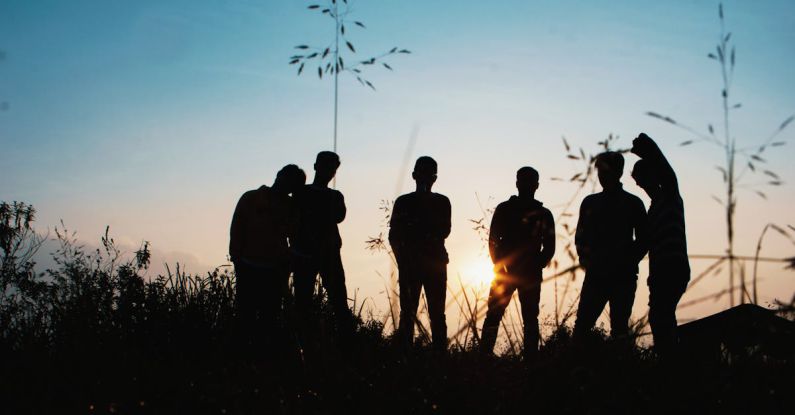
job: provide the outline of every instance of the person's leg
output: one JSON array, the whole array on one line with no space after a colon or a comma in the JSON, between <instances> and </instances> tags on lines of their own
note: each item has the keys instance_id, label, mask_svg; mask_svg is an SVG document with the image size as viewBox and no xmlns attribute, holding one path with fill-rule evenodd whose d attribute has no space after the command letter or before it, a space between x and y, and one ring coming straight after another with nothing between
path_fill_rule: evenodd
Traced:
<instances>
[{"instance_id":1,"label":"person's leg","mask_svg":"<svg viewBox=\"0 0 795 415\"><path fill-rule=\"evenodd\" d=\"M523 280L519 290L519 298L520 302L524 328L524 351L525 357L534 357L538 350L539 336L540 338L538 321L541 284L541 273L537 275L523 276Z\"/></svg>"},{"instance_id":2,"label":"person's leg","mask_svg":"<svg viewBox=\"0 0 795 415\"><path fill-rule=\"evenodd\" d=\"M604 277L600 275L586 273L580 295L574 330L574 336L579 338L591 331L607 302L607 296Z\"/></svg>"},{"instance_id":3,"label":"person's leg","mask_svg":"<svg viewBox=\"0 0 795 415\"><path fill-rule=\"evenodd\" d=\"M685 291L687 286L686 282L678 283L657 283L649 286L650 293L649 302L649 322L651 327L654 343L655 351L661 356L666 356L671 354L675 350L677 341L676 334L677 321L676 318L676 308L678 303ZM672 277L669 274L664 277ZM682 278L681 281L687 281Z\"/></svg>"},{"instance_id":4,"label":"person's leg","mask_svg":"<svg viewBox=\"0 0 795 415\"><path fill-rule=\"evenodd\" d=\"M611 337L615 339L622 338L627 338L629 331L629 320L631 316L637 285L637 278L628 277L616 282L611 285L609 294L610 312Z\"/></svg>"},{"instance_id":5,"label":"person's leg","mask_svg":"<svg viewBox=\"0 0 795 415\"><path fill-rule=\"evenodd\" d=\"M422 278L425 289L432 335L433 348L438 351L447 351L447 330L445 310L447 282L447 270L446 264L442 260L432 264L426 272L424 272Z\"/></svg>"},{"instance_id":6,"label":"person's leg","mask_svg":"<svg viewBox=\"0 0 795 415\"><path fill-rule=\"evenodd\" d=\"M307 258L302 258L296 262L294 269L293 276L294 305L296 318L300 326L305 328L313 318L313 296L318 268L314 260Z\"/></svg>"},{"instance_id":7,"label":"person's leg","mask_svg":"<svg viewBox=\"0 0 795 415\"><path fill-rule=\"evenodd\" d=\"M419 304L421 284L416 268L409 261L404 261L398 264L398 273L400 315L399 319L398 336L405 346L410 346L413 342L416 313Z\"/></svg>"},{"instance_id":8,"label":"person's leg","mask_svg":"<svg viewBox=\"0 0 795 415\"><path fill-rule=\"evenodd\" d=\"M245 343L249 343L256 328L256 309L254 308L256 303L256 295L251 284L255 277L251 267L238 261L235 265L235 277L236 311L238 331L240 337Z\"/></svg>"},{"instance_id":9,"label":"person's leg","mask_svg":"<svg viewBox=\"0 0 795 415\"><path fill-rule=\"evenodd\" d=\"M339 251L335 250L323 259L322 266L320 272L323 286L326 290L328 295L328 299L333 311L337 329L342 337L346 338L352 334L354 329L352 315L348 305L347 290L345 280L345 274Z\"/></svg>"},{"instance_id":10,"label":"person's leg","mask_svg":"<svg viewBox=\"0 0 795 415\"><path fill-rule=\"evenodd\" d=\"M480 346L481 352L492 354L498 335L499 326L516 286L510 283L511 277L505 274L497 273L490 287L487 305L487 313L482 328Z\"/></svg>"}]
</instances>

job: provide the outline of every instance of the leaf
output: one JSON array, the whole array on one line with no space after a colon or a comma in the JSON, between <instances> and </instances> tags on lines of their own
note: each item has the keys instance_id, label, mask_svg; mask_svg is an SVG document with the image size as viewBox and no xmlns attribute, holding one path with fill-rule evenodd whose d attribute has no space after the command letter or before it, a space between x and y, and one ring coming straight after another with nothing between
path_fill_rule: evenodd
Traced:
<instances>
[{"instance_id":1,"label":"leaf","mask_svg":"<svg viewBox=\"0 0 795 415\"><path fill-rule=\"evenodd\" d=\"M794 226L788 224L787 227L789 228L793 231L795 231L795 227L792 227Z\"/></svg>"},{"instance_id":2,"label":"leaf","mask_svg":"<svg viewBox=\"0 0 795 415\"><path fill-rule=\"evenodd\" d=\"M732 108L736 109L741 107L743 105L740 103L736 103L738 104L734 104Z\"/></svg>"},{"instance_id":3,"label":"leaf","mask_svg":"<svg viewBox=\"0 0 795 415\"><path fill-rule=\"evenodd\" d=\"M338 59L339 67L338 72L341 69L345 70L344 69L344 65L342 57L340 56Z\"/></svg>"},{"instance_id":4,"label":"leaf","mask_svg":"<svg viewBox=\"0 0 795 415\"><path fill-rule=\"evenodd\" d=\"M719 3L719 18L722 19L723 19L724 15L723 14L723 8L722 3Z\"/></svg>"},{"instance_id":5,"label":"leaf","mask_svg":"<svg viewBox=\"0 0 795 415\"><path fill-rule=\"evenodd\" d=\"M712 59L716 59L717 61L717 56L713 53L709 53L708 56L708 58Z\"/></svg>"},{"instance_id":6,"label":"leaf","mask_svg":"<svg viewBox=\"0 0 795 415\"><path fill-rule=\"evenodd\" d=\"M326 14L326 13L330 14L330 9L326 8L328 9L324 9L323 8L322 13Z\"/></svg>"},{"instance_id":7,"label":"leaf","mask_svg":"<svg viewBox=\"0 0 795 415\"><path fill-rule=\"evenodd\" d=\"M358 76L356 77L358 82L364 86L365 85L364 82L361 77Z\"/></svg>"},{"instance_id":8,"label":"leaf","mask_svg":"<svg viewBox=\"0 0 795 415\"><path fill-rule=\"evenodd\" d=\"M712 195L711 198L717 202L722 205L724 204L722 200L716 196Z\"/></svg>"},{"instance_id":9,"label":"leaf","mask_svg":"<svg viewBox=\"0 0 795 415\"><path fill-rule=\"evenodd\" d=\"M387 53L391 54L395 53L398 49L399 48L395 47L393 48Z\"/></svg>"},{"instance_id":10,"label":"leaf","mask_svg":"<svg viewBox=\"0 0 795 415\"><path fill-rule=\"evenodd\" d=\"M726 170L722 167L718 166L716 166L716 169L720 171L722 174L723 181L724 183L727 182L728 179L728 175Z\"/></svg>"},{"instance_id":11,"label":"leaf","mask_svg":"<svg viewBox=\"0 0 795 415\"><path fill-rule=\"evenodd\" d=\"M340 26L340 30L342 35L346 34L345 33L345 28L344 24Z\"/></svg>"},{"instance_id":12,"label":"leaf","mask_svg":"<svg viewBox=\"0 0 795 415\"><path fill-rule=\"evenodd\" d=\"M302 63L299 67L297 74L300 75L302 72L304 68L305 63Z\"/></svg>"},{"instance_id":13,"label":"leaf","mask_svg":"<svg viewBox=\"0 0 795 415\"><path fill-rule=\"evenodd\" d=\"M306 49L310 48L306 45L299 45L294 47L297 49Z\"/></svg>"},{"instance_id":14,"label":"leaf","mask_svg":"<svg viewBox=\"0 0 795 415\"><path fill-rule=\"evenodd\" d=\"M774 142L769 145L775 147L786 145L785 144L787 143L783 141L778 141L780 142Z\"/></svg>"},{"instance_id":15,"label":"leaf","mask_svg":"<svg viewBox=\"0 0 795 415\"><path fill-rule=\"evenodd\" d=\"M774 180L776 181L772 181L768 182L769 185L778 186L779 186L784 183L783 182L778 180Z\"/></svg>"},{"instance_id":16,"label":"leaf","mask_svg":"<svg viewBox=\"0 0 795 415\"><path fill-rule=\"evenodd\" d=\"M689 145L693 143L693 140L687 140L680 143L680 146L685 146Z\"/></svg>"},{"instance_id":17,"label":"leaf","mask_svg":"<svg viewBox=\"0 0 795 415\"><path fill-rule=\"evenodd\" d=\"M366 28L364 24L363 23L359 21L355 21L354 23L358 26L362 28Z\"/></svg>"},{"instance_id":18,"label":"leaf","mask_svg":"<svg viewBox=\"0 0 795 415\"><path fill-rule=\"evenodd\" d=\"M736 48L732 47L730 58L730 62L732 69L735 65L735 49Z\"/></svg>"},{"instance_id":19,"label":"leaf","mask_svg":"<svg viewBox=\"0 0 795 415\"><path fill-rule=\"evenodd\" d=\"M769 176L775 179L779 179L779 176L775 173L769 170L764 170L764 174Z\"/></svg>"},{"instance_id":20,"label":"leaf","mask_svg":"<svg viewBox=\"0 0 795 415\"><path fill-rule=\"evenodd\" d=\"M323 71L320 66L319 68L318 66L318 75L320 79L322 79Z\"/></svg>"},{"instance_id":21,"label":"leaf","mask_svg":"<svg viewBox=\"0 0 795 415\"><path fill-rule=\"evenodd\" d=\"M716 49L718 53L719 60L722 62L724 61L724 56L723 51L720 45L719 44L716 48Z\"/></svg>"},{"instance_id":22,"label":"leaf","mask_svg":"<svg viewBox=\"0 0 795 415\"><path fill-rule=\"evenodd\" d=\"M759 162L765 162L767 161L757 155L751 155L751 159L755 160Z\"/></svg>"},{"instance_id":23,"label":"leaf","mask_svg":"<svg viewBox=\"0 0 795 415\"><path fill-rule=\"evenodd\" d=\"M346 41L347 48L348 47L351 51L352 52L356 53L355 52L354 46L350 43L352 42Z\"/></svg>"},{"instance_id":24,"label":"leaf","mask_svg":"<svg viewBox=\"0 0 795 415\"><path fill-rule=\"evenodd\" d=\"M289 58L291 59L299 59L305 57L302 55L294 55Z\"/></svg>"},{"instance_id":25,"label":"leaf","mask_svg":"<svg viewBox=\"0 0 795 415\"><path fill-rule=\"evenodd\" d=\"M730 32L725 36L724 41L724 42L728 42L731 37L732 33Z\"/></svg>"},{"instance_id":26,"label":"leaf","mask_svg":"<svg viewBox=\"0 0 795 415\"><path fill-rule=\"evenodd\" d=\"M714 129L711 123L710 125L709 123L708 127L708 131L709 129L710 134L714 135Z\"/></svg>"},{"instance_id":27,"label":"leaf","mask_svg":"<svg viewBox=\"0 0 795 415\"><path fill-rule=\"evenodd\" d=\"M577 173L568 180L571 182L572 182L580 178L582 174L583 173Z\"/></svg>"},{"instance_id":28,"label":"leaf","mask_svg":"<svg viewBox=\"0 0 795 415\"><path fill-rule=\"evenodd\" d=\"M580 158L579 157L575 155L570 154L566 156L568 157L567 158L574 160L580 160Z\"/></svg>"},{"instance_id":29,"label":"leaf","mask_svg":"<svg viewBox=\"0 0 795 415\"><path fill-rule=\"evenodd\" d=\"M409 50L405 49L400 49L398 53L410 54L411 52Z\"/></svg>"},{"instance_id":30,"label":"leaf","mask_svg":"<svg viewBox=\"0 0 795 415\"><path fill-rule=\"evenodd\" d=\"M290 65L298 63L301 60L299 59L294 59L289 62Z\"/></svg>"},{"instance_id":31,"label":"leaf","mask_svg":"<svg viewBox=\"0 0 795 415\"><path fill-rule=\"evenodd\" d=\"M779 226L774 224L771 224L771 228L778 232L779 233L783 236L787 238L791 238L791 237L787 231Z\"/></svg>"},{"instance_id":32,"label":"leaf","mask_svg":"<svg viewBox=\"0 0 795 415\"><path fill-rule=\"evenodd\" d=\"M371 89L376 90L372 83L369 81L365 81L365 82Z\"/></svg>"},{"instance_id":33,"label":"leaf","mask_svg":"<svg viewBox=\"0 0 795 415\"><path fill-rule=\"evenodd\" d=\"M567 152L570 152L570 147L565 137L562 137L562 140L565 148Z\"/></svg>"},{"instance_id":34,"label":"leaf","mask_svg":"<svg viewBox=\"0 0 795 415\"><path fill-rule=\"evenodd\" d=\"M755 193L763 199L767 200L767 198L766 194L760 191L755 191Z\"/></svg>"},{"instance_id":35,"label":"leaf","mask_svg":"<svg viewBox=\"0 0 795 415\"><path fill-rule=\"evenodd\" d=\"M386 63L382 63L382 65L386 68L390 70L393 70L393 68L389 65Z\"/></svg>"},{"instance_id":36,"label":"leaf","mask_svg":"<svg viewBox=\"0 0 795 415\"><path fill-rule=\"evenodd\" d=\"M580 150L580 154L583 160L587 159L586 158L586 156L584 151L581 147L579 150Z\"/></svg>"},{"instance_id":37,"label":"leaf","mask_svg":"<svg viewBox=\"0 0 795 415\"><path fill-rule=\"evenodd\" d=\"M748 162L748 167L749 167L751 171L755 172L756 170L755 171L755 166L750 162Z\"/></svg>"},{"instance_id":38,"label":"leaf","mask_svg":"<svg viewBox=\"0 0 795 415\"><path fill-rule=\"evenodd\" d=\"M552 177L551 176L550 181L563 181L563 179L559 177Z\"/></svg>"},{"instance_id":39,"label":"leaf","mask_svg":"<svg viewBox=\"0 0 795 415\"><path fill-rule=\"evenodd\" d=\"M317 5L311 5L306 8L310 9L317 9L321 6Z\"/></svg>"},{"instance_id":40,"label":"leaf","mask_svg":"<svg viewBox=\"0 0 795 415\"><path fill-rule=\"evenodd\" d=\"M784 129L794 120L795 120L795 115L788 117L781 125L780 124L779 131L780 131Z\"/></svg>"},{"instance_id":41,"label":"leaf","mask_svg":"<svg viewBox=\"0 0 795 415\"><path fill-rule=\"evenodd\" d=\"M307 56L306 58L309 59L316 58L314 57L318 56L318 54L317 52L313 53Z\"/></svg>"}]
</instances>

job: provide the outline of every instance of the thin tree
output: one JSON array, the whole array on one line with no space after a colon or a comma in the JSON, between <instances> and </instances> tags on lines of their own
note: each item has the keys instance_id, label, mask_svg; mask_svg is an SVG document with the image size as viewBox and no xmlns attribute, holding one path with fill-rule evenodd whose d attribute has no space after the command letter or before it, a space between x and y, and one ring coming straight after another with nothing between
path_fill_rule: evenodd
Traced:
<instances>
[{"instance_id":1,"label":"thin tree","mask_svg":"<svg viewBox=\"0 0 795 415\"><path fill-rule=\"evenodd\" d=\"M325 47L318 48L303 44L294 47L302 53L290 57L289 65L298 65L297 74L301 75L304 71L305 67L317 65L317 74L320 80L324 75L333 76L334 86L333 151L337 151L339 93L339 77L340 73L346 72L354 76L361 85L375 90L373 83L364 77L364 67L381 66L389 70L394 70L386 61L388 57L398 54L409 54L410 50L394 47L384 53L359 61L349 66L345 66L345 60L354 61L355 59L342 58L345 54L356 55L356 49L349 37L348 28L353 27L360 29L365 29L365 25L360 21L351 19L352 9L348 0L328 0L324 5L316 4L308 6L309 10L316 11L323 15L332 18L335 29L334 36Z\"/></svg>"},{"instance_id":2,"label":"thin tree","mask_svg":"<svg viewBox=\"0 0 795 415\"><path fill-rule=\"evenodd\" d=\"M676 121L670 117L647 111L647 115L678 127L692 134L693 138L682 142L682 147L698 142L703 142L717 146L723 151L725 159L724 164L716 167L722 176L724 187L724 197L712 196L724 209L726 225L727 247L725 255L717 259L729 261L729 294L731 307L735 305L734 289L736 273L739 273L739 302L743 303L745 297L749 297L745 284L745 278L741 260L735 253L735 216L737 204L737 189L748 188L764 199L768 197L760 190L760 186L780 186L782 182L778 174L771 170L761 167L767 162L762 156L768 148L786 145L785 140L776 140L780 134L795 118L791 116L786 119L766 138L749 145L738 146L737 138L730 132L732 111L740 109L742 104L731 99L732 85L736 59L736 54L731 32L726 32L723 6L719 3L720 37L714 52L710 52L707 56L718 63L722 84L721 97L723 120L722 137L717 134L712 124L707 125L707 134ZM762 177L761 181L751 182L747 180L749 176Z\"/></svg>"}]
</instances>

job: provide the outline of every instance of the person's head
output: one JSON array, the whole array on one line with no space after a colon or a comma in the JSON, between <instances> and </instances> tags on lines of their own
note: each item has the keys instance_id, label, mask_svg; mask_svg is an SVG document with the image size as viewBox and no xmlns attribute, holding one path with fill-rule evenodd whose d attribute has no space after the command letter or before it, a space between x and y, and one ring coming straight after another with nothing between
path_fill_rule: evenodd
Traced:
<instances>
[{"instance_id":1,"label":"person's head","mask_svg":"<svg viewBox=\"0 0 795 415\"><path fill-rule=\"evenodd\" d=\"M526 166L519 169L516 174L516 186L520 195L533 195L538 188L539 184L539 172L532 167Z\"/></svg>"},{"instance_id":2,"label":"person's head","mask_svg":"<svg viewBox=\"0 0 795 415\"><path fill-rule=\"evenodd\" d=\"M321 182L326 185L335 175L337 170L340 165L340 161L339 157L336 153L329 151L322 151L317 154L316 161L314 165L315 175L315 182Z\"/></svg>"},{"instance_id":3,"label":"person's head","mask_svg":"<svg viewBox=\"0 0 795 415\"><path fill-rule=\"evenodd\" d=\"M437 171L438 167L436 161L432 158L428 156L423 156L418 158L415 163L414 170L412 174L412 177L416 182L418 190L430 190L432 186L435 182L437 177Z\"/></svg>"},{"instance_id":4,"label":"person's head","mask_svg":"<svg viewBox=\"0 0 795 415\"><path fill-rule=\"evenodd\" d=\"M610 151L598 154L595 160L595 165L597 170L600 183L604 189L612 189L616 187L620 184L620 179L623 174L624 166L624 158L621 153Z\"/></svg>"},{"instance_id":5,"label":"person's head","mask_svg":"<svg viewBox=\"0 0 795 415\"><path fill-rule=\"evenodd\" d=\"M660 185L658 177L655 173L652 165L646 160L642 159L635 163L632 172L632 176L638 186L642 188L649 195L657 189Z\"/></svg>"},{"instance_id":6,"label":"person's head","mask_svg":"<svg viewBox=\"0 0 795 415\"><path fill-rule=\"evenodd\" d=\"M275 189L283 192L287 194L293 193L301 188L306 183L306 173L296 165L290 164L283 167L277 174L273 187Z\"/></svg>"}]
</instances>

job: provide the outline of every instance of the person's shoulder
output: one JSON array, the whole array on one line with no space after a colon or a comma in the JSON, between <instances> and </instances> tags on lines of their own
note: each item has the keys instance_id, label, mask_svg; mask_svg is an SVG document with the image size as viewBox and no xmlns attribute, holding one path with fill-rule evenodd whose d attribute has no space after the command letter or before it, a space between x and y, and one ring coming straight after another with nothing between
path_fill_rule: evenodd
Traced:
<instances>
[{"instance_id":1,"label":"person's shoulder","mask_svg":"<svg viewBox=\"0 0 795 415\"><path fill-rule=\"evenodd\" d=\"M442 203L450 204L449 198L446 196L442 194L438 193L432 193L434 199L435 199Z\"/></svg>"},{"instance_id":2,"label":"person's shoulder","mask_svg":"<svg viewBox=\"0 0 795 415\"><path fill-rule=\"evenodd\" d=\"M646 208L641 198L634 194L622 189L625 198L631 202L629 203L631 203L642 208Z\"/></svg>"},{"instance_id":3,"label":"person's shoulder","mask_svg":"<svg viewBox=\"0 0 795 415\"><path fill-rule=\"evenodd\" d=\"M586 196L581 203L583 205L589 204L594 202L594 201L598 200L603 197L602 191L597 193L593 193Z\"/></svg>"},{"instance_id":4,"label":"person's shoulder","mask_svg":"<svg viewBox=\"0 0 795 415\"><path fill-rule=\"evenodd\" d=\"M253 198L259 194L263 194L268 192L268 187L264 186L259 187L261 188L256 189L252 189L244 192L239 199L240 201L249 200Z\"/></svg>"}]
</instances>

